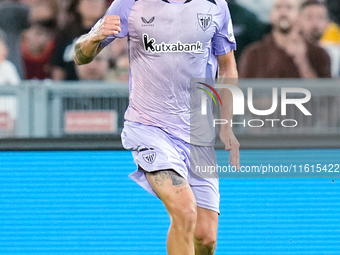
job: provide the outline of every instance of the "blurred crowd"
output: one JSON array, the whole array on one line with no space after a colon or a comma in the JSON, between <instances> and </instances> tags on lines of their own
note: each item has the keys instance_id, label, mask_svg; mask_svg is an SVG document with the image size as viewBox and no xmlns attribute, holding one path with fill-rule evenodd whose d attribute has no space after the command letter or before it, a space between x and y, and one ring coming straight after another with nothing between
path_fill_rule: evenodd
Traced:
<instances>
[{"instance_id":1,"label":"blurred crowd","mask_svg":"<svg viewBox=\"0 0 340 255\"><path fill-rule=\"evenodd\" d=\"M106 10L112 1L106 0L0 0L0 84L8 83L16 84L23 80L35 79L40 80L48 79L57 80L97 80L125 82L129 79L129 65L126 39L117 39L98 55L92 63L82 66L75 66L73 62L74 43L79 36L88 32L98 19L103 16ZM235 53L241 78L327 78L340 76L340 0L228 0L229 8L233 19L234 31L238 47Z\"/></svg>"},{"instance_id":2,"label":"blurred crowd","mask_svg":"<svg viewBox=\"0 0 340 255\"><path fill-rule=\"evenodd\" d=\"M250 44L241 54L239 61L239 70L241 78L322 78L339 77L340 73L340 29L336 19L339 15L339 1L329 0L274 0L269 11L269 20L270 28L269 33L265 33L260 41ZM335 3L338 4L332 9L328 8Z\"/></svg>"},{"instance_id":3,"label":"blurred crowd","mask_svg":"<svg viewBox=\"0 0 340 255\"><path fill-rule=\"evenodd\" d=\"M0 83L16 84L22 80L42 80L49 79L63 81L88 80L127 81L129 76L129 69L127 53L127 44L125 39L116 40L100 54L96 58L91 64L77 67L73 61L74 43L79 36L88 32L97 20L101 18L112 1L104 0L0 0Z\"/></svg>"}]
</instances>

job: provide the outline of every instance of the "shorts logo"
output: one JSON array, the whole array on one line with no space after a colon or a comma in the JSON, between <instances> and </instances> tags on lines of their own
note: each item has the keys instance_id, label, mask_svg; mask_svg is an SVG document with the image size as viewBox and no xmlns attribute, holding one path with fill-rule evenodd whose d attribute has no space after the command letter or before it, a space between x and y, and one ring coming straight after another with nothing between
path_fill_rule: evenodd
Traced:
<instances>
[{"instance_id":1,"label":"shorts logo","mask_svg":"<svg viewBox=\"0 0 340 255\"><path fill-rule=\"evenodd\" d=\"M156 152L152 152L152 153L142 155L144 160L148 163L151 164L155 161L156 157Z\"/></svg>"},{"instance_id":2,"label":"shorts logo","mask_svg":"<svg viewBox=\"0 0 340 255\"><path fill-rule=\"evenodd\" d=\"M210 26L212 22L212 15L210 14L203 14L199 13L197 14L198 22L203 31L206 31Z\"/></svg>"}]
</instances>

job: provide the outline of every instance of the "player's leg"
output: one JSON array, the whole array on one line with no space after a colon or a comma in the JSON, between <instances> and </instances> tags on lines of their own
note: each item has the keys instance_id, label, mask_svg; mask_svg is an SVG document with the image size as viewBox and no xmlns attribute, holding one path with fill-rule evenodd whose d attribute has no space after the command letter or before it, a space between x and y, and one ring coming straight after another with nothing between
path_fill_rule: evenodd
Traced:
<instances>
[{"instance_id":1,"label":"player's leg","mask_svg":"<svg viewBox=\"0 0 340 255\"><path fill-rule=\"evenodd\" d=\"M217 166L215 152L213 146L208 147L198 146L190 146L190 165L192 170L188 176L188 181L194 194L196 199L196 203L198 207L197 212L197 221L194 234L195 254L198 255L210 255L214 254L216 247L218 220L220 198L219 189L219 180L216 172L209 172L203 173L195 171L196 167L194 166Z\"/></svg>"},{"instance_id":2,"label":"player's leg","mask_svg":"<svg viewBox=\"0 0 340 255\"><path fill-rule=\"evenodd\" d=\"M197 209L197 219L196 228L194 234L195 255L213 255L215 251L216 247L217 234L218 224L218 213L214 211L199 207Z\"/></svg>"},{"instance_id":3,"label":"player's leg","mask_svg":"<svg viewBox=\"0 0 340 255\"><path fill-rule=\"evenodd\" d=\"M167 246L168 255L195 255L194 249L193 238L196 224L197 214L197 209L195 197L187 181L173 170L163 170L149 173L145 173L150 184L162 201L169 214L171 222L168 233Z\"/></svg>"}]
</instances>

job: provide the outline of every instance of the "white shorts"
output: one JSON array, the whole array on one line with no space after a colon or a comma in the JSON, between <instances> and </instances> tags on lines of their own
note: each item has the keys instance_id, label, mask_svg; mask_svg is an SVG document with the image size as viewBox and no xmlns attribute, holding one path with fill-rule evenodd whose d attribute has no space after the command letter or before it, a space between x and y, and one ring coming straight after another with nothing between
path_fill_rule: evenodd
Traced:
<instances>
[{"instance_id":1,"label":"white shorts","mask_svg":"<svg viewBox=\"0 0 340 255\"><path fill-rule=\"evenodd\" d=\"M215 211L219 213L220 196L219 191L219 180L217 175L209 176L200 176L190 170L190 163L200 166L216 166L216 156L213 146L198 146L187 143L182 140L177 138L166 132L162 129L157 127L129 121L125 121L123 130L121 136L124 148L132 151L133 158L137 166L137 170L128 176L135 181L147 191L157 197L157 195L150 185L145 175L145 172L150 172L169 169L176 171L180 175L187 180L192 189L196 199L197 206Z\"/></svg>"}]
</instances>

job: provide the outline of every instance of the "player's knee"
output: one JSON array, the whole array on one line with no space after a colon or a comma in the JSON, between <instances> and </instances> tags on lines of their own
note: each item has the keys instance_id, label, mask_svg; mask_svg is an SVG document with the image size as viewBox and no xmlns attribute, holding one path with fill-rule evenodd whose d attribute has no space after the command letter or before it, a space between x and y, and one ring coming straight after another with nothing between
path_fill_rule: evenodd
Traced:
<instances>
[{"instance_id":1,"label":"player's knee","mask_svg":"<svg viewBox=\"0 0 340 255\"><path fill-rule=\"evenodd\" d=\"M216 246L217 242L217 239L216 234L211 231L207 231L209 230L203 232L203 231L199 233L195 233L195 239L194 237L195 243L195 245L199 247L205 247L205 249L212 250L214 250Z\"/></svg>"},{"instance_id":2,"label":"player's knee","mask_svg":"<svg viewBox=\"0 0 340 255\"><path fill-rule=\"evenodd\" d=\"M196 203L192 202L185 205L177 205L175 209L174 207L171 214L170 212L172 226L178 230L188 232L194 232L196 226L197 216L197 209Z\"/></svg>"}]
</instances>

